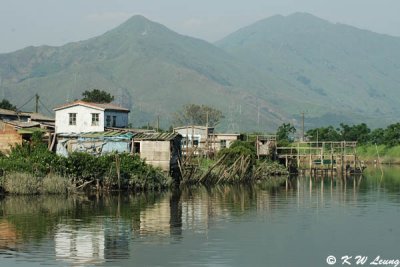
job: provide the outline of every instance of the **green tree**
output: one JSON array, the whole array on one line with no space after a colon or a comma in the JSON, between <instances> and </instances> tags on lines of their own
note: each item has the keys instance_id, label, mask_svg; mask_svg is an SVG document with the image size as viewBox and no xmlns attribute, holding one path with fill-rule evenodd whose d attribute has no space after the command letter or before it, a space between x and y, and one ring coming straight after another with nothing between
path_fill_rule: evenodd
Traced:
<instances>
[{"instance_id":1,"label":"green tree","mask_svg":"<svg viewBox=\"0 0 400 267\"><path fill-rule=\"evenodd\" d=\"M390 146L395 146L400 144L400 123L390 124L385 130L384 135L384 144Z\"/></svg>"},{"instance_id":2,"label":"green tree","mask_svg":"<svg viewBox=\"0 0 400 267\"><path fill-rule=\"evenodd\" d=\"M207 106L205 105L190 104L183 106L182 110L174 114L174 120L175 124L180 125L186 125L190 124L199 125L207 125L207 116L208 118L208 125L211 127L217 126L224 117L222 112L212 107Z\"/></svg>"},{"instance_id":3,"label":"green tree","mask_svg":"<svg viewBox=\"0 0 400 267\"><path fill-rule=\"evenodd\" d=\"M111 95L111 94L101 90L97 89L94 89L90 91L87 90L82 93L83 98L82 99L83 101L97 103L109 103L113 101L114 100L114 96Z\"/></svg>"},{"instance_id":4,"label":"green tree","mask_svg":"<svg viewBox=\"0 0 400 267\"><path fill-rule=\"evenodd\" d=\"M356 141L360 143L360 144L364 144L368 142L370 137L370 135L369 137L371 131L365 123L362 123L357 125L353 125L351 126L341 123L340 126L341 127L340 131L341 137L343 141Z\"/></svg>"},{"instance_id":5,"label":"green tree","mask_svg":"<svg viewBox=\"0 0 400 267\"><path fill-rule=\"evenodd\" d=\"M370 143L380 145L385 143L385 130L381 128L376 128L378 129L375 129L370 133L369 140Z\"/></svg>"},{"instance_id":6,"label":"green tree","mask_svg":"<svg viewBox=\"0 0 400 267\"><path fill-rule=\"evenodd\" d=\"M17 107L9 102L7 99L3 99L0 103L0 108L10 110L16 111L17 109Z\"/></svg>"},{"instance_id":7,"label":"green tree","mask_svg":"<svg viewBox=\"0 0 400 267\"><path fill-rule=\"evenodd\" d=\"M322 127L308 130L306 133L307 138L311 141L339 141L341 140L341 136L336 129L332 126L327 126L329 127Z\"/></svg>"},{"instance_id":8,"label":"green tree","mask_svg":"<svg viewBox=\"0 0 400 267\"><path fill-rule=\"evenodd\" d=\"M292 124L288 123L284 123L280 126L279 126L276 133L278 141L278 144L282 146L283 145L291 142L293 138L293 135L296 131L296 129Z\"/></svg>"}]
</instances>

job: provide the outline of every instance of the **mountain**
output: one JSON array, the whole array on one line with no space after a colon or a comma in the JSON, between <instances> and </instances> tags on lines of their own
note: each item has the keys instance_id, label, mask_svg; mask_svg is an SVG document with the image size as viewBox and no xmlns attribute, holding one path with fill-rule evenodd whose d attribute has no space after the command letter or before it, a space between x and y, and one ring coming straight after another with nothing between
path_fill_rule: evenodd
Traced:
<instances>
[{"instance_id":1,"label":"mountain","mask_svg":"<svg viewBox=\"0 0 400 267\"><path fill-rule=\"evenodd\" d=\"M222 110L227 118L221 126L226 129L238 130L239 122L243 128L258 129L255 127L274 129L281 121L286 119L283 112L273 110L266 100L258 99L254 92L265 90L268 86L263 81L252 66L243 63L214 45L201 40L178 34L159 24L140 16L135 16L118 27L98 37L60 47L29 47L13 53L0 55L0 73L4 95L18 106L22 105L32 96L37 93L41 96L41 101L47 105L47 109L71 100L80 98L82 92L89 89L98 88L111 92L116 97L116 102L131 109L131 121L135 127L154 122L158 114L164 127L171 125L173 113L181 109L184 104L193 103L210 105ZM260 112L261 120L256 116Z\"/></svg>"},{"instance_id":2,"label":"mountain","mask_svg":"<svg viewBox=\"0 0 400 267\"><path fill-rule=\"evenodd\" d=\"M333 24L308 14L298 13L286 17L276 16L265 19L235 32L215 44L176 33L162 25L151 21L141 16L135 16L116 28L98 37L57 47L29 47L9 54L0 54L0 98L4 97L26 110L33 109L32 103L23 105L38 92L44 105L41 112L61 104L81 97L83 91L96 88L108 91L114 95L117 103L131 109L130 122L136 127L154 123L159 115L162 127L169 127L173 122L173 113L179 111L183 105L191 103L209 105L224 111L225 118L219 129L232 131L273 130L283 122L300 123L300 112L306 112L306 123L308 127L324 124L368 122L380 126L397 119L400 108L397 103L400 92L397 88L400 80L400 38L382 35L339 24Z\"/></svg>"},{"instance_id":3,"label":"mountain","mask_svg":"<svg viewBox=\"0 0 400 267\"><path fill-rule=\"evenodd\" d=\"M325 124L339 120L356 122L362 120L377 125L381 125L397 119L400 109L398 102L400 95L400 38L375 33L340 24L334 24L305 13L296 13L289 16L274 16L257 22L233 33L215 44L237 58L254 66L264 74L272 75L288 83L287 87L278 88L274 86L276 90L288 96L287 102L282 104L295 116L296 112L305 111L311 118L307 121L318 124Z\"/></svg>"}]
</instances>

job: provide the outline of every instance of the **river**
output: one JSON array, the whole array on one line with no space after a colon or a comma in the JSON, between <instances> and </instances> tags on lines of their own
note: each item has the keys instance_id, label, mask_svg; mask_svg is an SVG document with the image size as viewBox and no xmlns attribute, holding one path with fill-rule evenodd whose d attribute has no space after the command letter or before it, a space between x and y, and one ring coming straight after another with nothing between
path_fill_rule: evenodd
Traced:
<instances>
[{"instance_id":1,"label":"river","mask_svg":"<svg viewBox=\"0 0 400 267\"><path fill-rule=\"evenodd\" d=\"M346 256L353 257L347 260L355 266L355 256L367 257L365 265L371 264L377 258L395 260L400 258L399 244L400 240L400 168L385 168L383 176L379 168L369 167L363 177L353 177L342 179L298 177L282 183L271 183L242 186L197 187L159 193L120 195L26 196L7 196L0 200L0 266L230 266L329 266L326 260L336 260L336 266L341 266Z\"/></svg>"}]
</instances>

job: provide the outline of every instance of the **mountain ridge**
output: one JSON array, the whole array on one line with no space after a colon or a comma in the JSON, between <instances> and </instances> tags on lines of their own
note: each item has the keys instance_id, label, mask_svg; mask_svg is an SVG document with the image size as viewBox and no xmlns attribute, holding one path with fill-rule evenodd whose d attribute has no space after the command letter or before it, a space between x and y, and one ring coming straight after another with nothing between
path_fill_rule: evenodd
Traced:
<instances>
[{"instance_id":1,"label":"mountain ridge","mask_svg":"<svg viewBox=\"0 0 400 267\"><path fill-rule=\"evenodd\" d=\"M80 97L81 92L94 88L104 89L115 95L118 102L132 110L131 123L136 126L154 122L156 117L162 115L162 126L167 127L173 123L173 113L179 110L182 105L190 103L211 105L222 110L226 118L220 128L232 131L255 130L273 130L282 122L298 123L300 111L308 110L308 125L324 124L319 118L326 118L325 124L343 117L344 122L373 121L372 115L393 116L399 111L395 99L398 95L393 89L399 75L396 50L400 47L397 37L381 40L372 32L365 37L363 31L334 24L308 14L298 13L290 16L276 16L265 19L243 28L212 44L200 39L176 33L163 25L139 15L134 16L114 29L99 36L57 47L46 46L30 47L12 53L0 54L0 71L2 96L20 105L26 100L22 96L38 93L43 96L43 100L51 106ZM352 48L352 44L358 40L368 40L359 51ZM381 45L388 51L380 53L373 52ZM337 40L338 36L346 36L352 41ZM350 89L356 93L354 97L348 95ZM372 106L377 112L368 111ZM379 103L372 103L375 97Z\"/></svg>"}]
</instances>

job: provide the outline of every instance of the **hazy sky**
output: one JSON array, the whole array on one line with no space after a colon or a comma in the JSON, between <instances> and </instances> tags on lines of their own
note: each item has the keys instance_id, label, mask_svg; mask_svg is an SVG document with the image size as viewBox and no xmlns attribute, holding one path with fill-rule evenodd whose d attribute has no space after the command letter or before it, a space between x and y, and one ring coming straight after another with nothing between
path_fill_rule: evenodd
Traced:
<instances>
[{"instance_id":1,"label":"hazy sky","mask_svg":"<svg viewBox=\"0 0 400 267\"><path fill-rule=\"evenodd\" d=\"M60 45L73 41L83 40L103 33L115 27L133 15L140 14L150 19L161 23L177 32L213 42L238 29L261 19L278 14L286 15L296 12L307 12L330 21L343 23L377 32L400 36L400 0L245 0L109 0L0 0L0 53L13 51L31 45Z\"/></svg>"}]
</instances>

